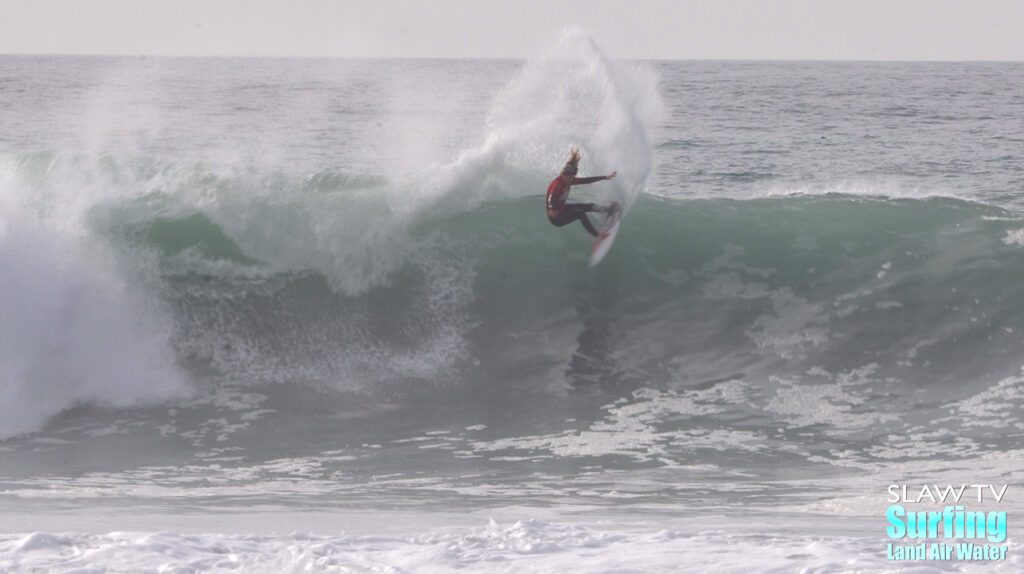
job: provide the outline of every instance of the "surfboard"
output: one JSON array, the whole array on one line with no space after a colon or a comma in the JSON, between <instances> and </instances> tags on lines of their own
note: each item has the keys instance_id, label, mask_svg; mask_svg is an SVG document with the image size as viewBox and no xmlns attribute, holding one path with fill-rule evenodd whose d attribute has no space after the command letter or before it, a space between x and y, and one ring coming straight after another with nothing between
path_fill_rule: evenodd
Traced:
<instances>
[{"instance_id":1,"label":"surfboard","mask_svg":"<svg viewBox=\"0 0 1024 574\"><path fill-rule=\"evenodd\" d=\"M614 242L618 232L619 224L621 220L622 211L617 202L610 203L611 210L605 214L605 218L601 232L595 240L589 262L589 267L594 267L605 257Z\"/></svg>"}]
</instances>

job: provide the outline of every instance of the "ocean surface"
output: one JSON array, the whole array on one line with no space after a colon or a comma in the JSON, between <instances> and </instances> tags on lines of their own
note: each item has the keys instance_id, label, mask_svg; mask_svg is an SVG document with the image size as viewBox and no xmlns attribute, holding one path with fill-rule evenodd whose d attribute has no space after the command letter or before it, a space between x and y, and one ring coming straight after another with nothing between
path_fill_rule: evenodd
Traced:
<instances>
[{"instance_id":1,"label":"ocean surface","mask_svg":"<svg viewBox=\"0 0 1024 574\"><path fill-rule=\"evenodd\" d=\"M1024 222L1024 63L638 62L613 60L592 38L572 32L531 61L220 59L0 56L0 572L1021 572L1024 563ZM968 508L1007 512L1006 560L891 561L887 555L888 486L1007 485L1002 500L967 501ZM542 195L574 145L582 150L581 176L619 171L616 180L573 188L572 198L627 206L617 242L600 266L587 268L591 240L579 224L555 229L546 220Z\"/></svg>"}]
</instances>

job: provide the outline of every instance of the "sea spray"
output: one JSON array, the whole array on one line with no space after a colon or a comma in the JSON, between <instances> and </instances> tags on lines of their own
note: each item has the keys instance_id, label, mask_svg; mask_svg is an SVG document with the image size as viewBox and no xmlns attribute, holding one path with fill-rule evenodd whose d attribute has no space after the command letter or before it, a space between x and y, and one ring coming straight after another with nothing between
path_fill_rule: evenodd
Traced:
<instances>
[{"instance_id":1,"label":"sea spray","mask_svg":"<svg viewBox=\"0 0 1024 574\"><path fill-rule=\"evenodd\" d=\"M483 149L502 154L512 166L554 177L571 147L577 145L583 152L582 174L602 174L618 169L620 177L614 182L615 198L629 208L643 188L652 169L652 146L647 131L663 119L664 107L660 97L657 74L641 64L614 61L607 56L593 38L579 29L569 29L564 32L556 45L541 57L528 62L520 73L495 98L488 117L488 139Z\"/></svg>"},{"instance_id":2,"label":"sea spray","mask_svg":"<svg viewBox=\"0 0 1024 574\"><path fill-rule=\"evenodd\" d=\"M0 438L39 429L49 417L80 402L124 407L188 396L191 391L170 345L171 325L165 309L153 293L144 293L138 277L126 276L85 222L54 206L41 205L38 193L32 201L19 201L17 189L25 184L10 176L3 182L4 200L0 205L0 393Z\"/></svg>"}]
</instances>

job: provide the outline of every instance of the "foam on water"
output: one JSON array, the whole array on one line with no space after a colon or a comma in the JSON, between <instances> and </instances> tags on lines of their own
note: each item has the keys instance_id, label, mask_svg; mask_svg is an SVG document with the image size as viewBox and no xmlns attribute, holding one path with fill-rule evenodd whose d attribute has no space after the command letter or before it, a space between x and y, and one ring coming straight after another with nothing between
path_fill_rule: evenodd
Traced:
<instances>
[{"instance_id":1,"label":"foam on water","mask_svg":"<svg viewBox=\"0 0 1024 574\"><path fill-rule=\"evenodd\" d=\"M33 533L20 537L0 535L0 568L25 571L45 570L57 574L96 569L112 572L249 572L254 573L387 571L392 572L559 572L606 573L690 571L748 572L750 555L757 555L759 572L813 571L822 573L857 572L897 572L906 574L975 571L959 562L934 562L897 566L874 553L875 539L811 536L748 535L714 530L696 532L654 528L616 527L601 529L529 520L503 526L492 521L486 528L433 531L406 537L382 536L321 536L302 534L275 537L230 535L118 532L100 535ZM1017 572L1024 564L1013 543L1007 561L983 564L985 572Z\"/></svg>"}]
</instances>

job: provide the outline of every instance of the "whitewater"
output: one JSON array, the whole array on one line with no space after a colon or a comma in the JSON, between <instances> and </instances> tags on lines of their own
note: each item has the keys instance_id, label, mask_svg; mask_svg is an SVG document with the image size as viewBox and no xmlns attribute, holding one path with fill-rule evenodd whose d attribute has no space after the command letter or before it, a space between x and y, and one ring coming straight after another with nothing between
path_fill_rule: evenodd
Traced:
<instances>
[{"instance_id":1,"label":"whitewater","mask_svg":"<svg viewBox=\"0 0 1024 574\"><path fill-rule=\"evenodd\" d=\"M1024 567L1016 521L1024 519L1021 462L1024 458L1024 176L1024 66L1018 63L637 62L616 60L583 32L571 31L531 60L345 60L0 56L0 572L963 572L1018 572ZM973 509L1007 512L1006 560L891 561L885 552L889 485L1007 485L1004 498ZM547 222L542 194L575 145L582 150L581 176L619 171L615 180L574 188L571 199L624 204L626 212L615 247L598 267L587 268L590 240L579 224L556 229Z\"/></svg>"}]
</instances>

